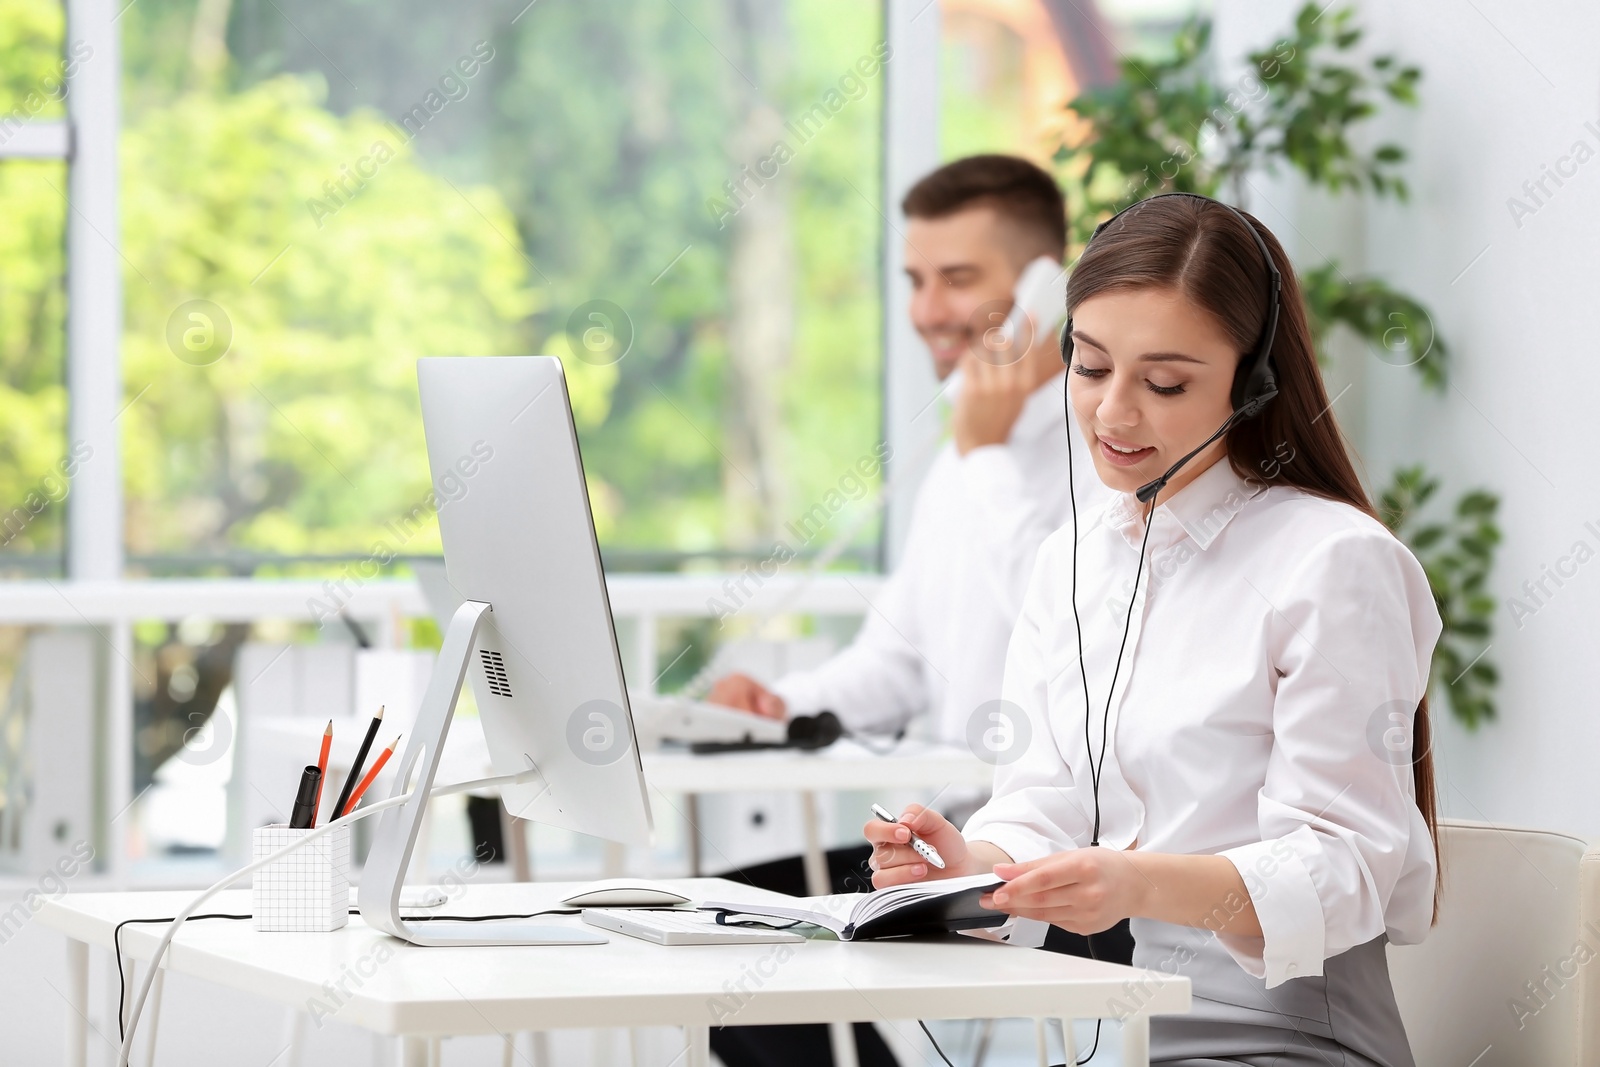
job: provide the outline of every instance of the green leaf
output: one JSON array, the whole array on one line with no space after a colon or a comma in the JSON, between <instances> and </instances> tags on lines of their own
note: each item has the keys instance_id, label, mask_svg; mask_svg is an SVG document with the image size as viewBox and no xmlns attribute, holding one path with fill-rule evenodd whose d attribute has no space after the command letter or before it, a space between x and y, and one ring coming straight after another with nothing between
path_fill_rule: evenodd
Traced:
<instances>
[{"instance_id":1,"label":"green leaf","mask_svg":"<svg viewBox=\"0 0 1600 1067\"><path fill-rule=\"evenodd\" d=\"M1437 543L1446 533L1446 529L1439 525L1431 525L1415 532L1410 539L1411 546L1414 550L1423 551Z\"/></svg>"}]
</instances>

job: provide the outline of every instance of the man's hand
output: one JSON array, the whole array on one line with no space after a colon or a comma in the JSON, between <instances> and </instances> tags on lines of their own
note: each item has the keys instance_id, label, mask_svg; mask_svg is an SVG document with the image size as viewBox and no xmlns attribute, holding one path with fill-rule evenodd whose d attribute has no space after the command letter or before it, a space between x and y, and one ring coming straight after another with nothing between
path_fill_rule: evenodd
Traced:
<instances>
[{"instance_id":1,"label":"man's hand","mask_svg":"<svg viewBox=\"0 0 1600 1067\"><path fill-rule=\"evenodd\" d=\"M783 699L763 686L754 679L739 673L732 673L718 680L713 686L707 697L707 702L734 708L781 721L787 718L787 708Z\"/></svg>"},{"instance_id":2,"label":"man's hand","mask_svg":"<svg viewBox=\"0 0 1600 1067\"><path fill-rule=\"evenodd\" d=\"M1010 348L973 347L959 362L964 379L953 410L952 431L958 453L964 455L977 447L1005 443L1030 394L1062 368L1054 335L1041 329L1026 352L1018 353Z\"/></svg>"}]
</instances>

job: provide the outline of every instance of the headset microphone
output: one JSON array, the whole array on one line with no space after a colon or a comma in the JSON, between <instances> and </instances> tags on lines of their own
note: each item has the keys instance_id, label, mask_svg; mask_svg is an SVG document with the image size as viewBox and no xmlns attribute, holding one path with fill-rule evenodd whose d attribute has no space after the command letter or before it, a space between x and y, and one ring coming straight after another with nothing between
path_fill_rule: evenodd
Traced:
<instances>
[{"instance_id":1,"label":"headset microphone","mask_svg":"<svg viewBox=\"0 0 1600 1067\"><path fill-rule=\"evenodd\" d=\"M1220 437L1236 423L1253 415L1258 408L1251 410L1242 408L1233 412L1225 422L1201 444L1183 456L1158 478L1140 487L1134 494L1140 503L1147 504L1165 487L1173 476L1188 462Z\"/></svg>"},{"instance_id":2,"label":"headset microphone","mask_svg":"<svg viewBox=\"0 0 1600 1067\"><path fill-rule=\"evenodd\" d=\"M1171 191L1139 201L1098 225L1084 249L1084 256L1104 229L1122 215L1158 198L1184 196L1220 206L1240 220L1258 248L1269 275L1268 305L1261 335L1248 361L1242 360L1232 391L1233 413L1208 439L1181 457L1161 476L1137 489L1135 496L1140 504L1150 504L1181 468L1239 422L1256 416L1278 392L1271 355L1281 303L1281 275L1264 240L1253 224L1233 207L1201 194ZM1069 389L1063 388L1067 419L1069 494L1073 516L1072 579L1072 604L1085 706L1085 744L1089 757L1094 813L1090 845L1099 845L1101 817L1099 786L1108 743L1109 713L1131 625L1131 617L1142 575L1145 552L1154 518L1153 505L1146 519L1133 590L1131 594L1123 634L1103 713L1100 752L1096 760L1089 725L1090 699L1076 597L1078 525L1072 469L1072 432ZM1073 345L1070 313L1061 334L1060 347L1063 363L1070 366Z\"/></svg>"}]
</instances>

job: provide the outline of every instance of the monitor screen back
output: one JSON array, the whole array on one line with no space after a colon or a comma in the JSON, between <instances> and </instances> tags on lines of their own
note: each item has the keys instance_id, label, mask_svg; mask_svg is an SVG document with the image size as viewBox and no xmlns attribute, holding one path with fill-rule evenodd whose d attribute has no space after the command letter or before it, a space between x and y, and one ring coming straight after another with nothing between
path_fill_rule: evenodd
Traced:
<instances>
[{"instance_id":1,"label":"monitor screen back","mask_svg":"<svg viewBox=\"0 0 1600 1067\"><path fill-rule=\"evenodd\" d=\"M650 812L561 362L553 357L443 357L418 360L421 406L449 583L458 598L490 603L468 670L496 774L514 774L536 766L541 777L503 791L506 806L513 815L624 843L648 843Z\"/></svg>"}]
</instances>

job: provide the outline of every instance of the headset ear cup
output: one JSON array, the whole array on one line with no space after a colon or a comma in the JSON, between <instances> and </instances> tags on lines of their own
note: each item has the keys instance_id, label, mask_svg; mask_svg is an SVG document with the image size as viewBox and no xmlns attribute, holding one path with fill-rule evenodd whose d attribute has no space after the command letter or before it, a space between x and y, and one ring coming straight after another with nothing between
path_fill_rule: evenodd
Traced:
<instances>
[{"instance_id":1,"label":"headset ear cup","mask_svg":"<svg viewBox=\"0 0 1600 1067\"><path fill-rule=\"evenodd\" d=\"M1257 409L1277 394L1276 378L1270 358L1263 360L1252 357L1252 365L1248 371L1240 374L1236 381L1232 399L1234 409L1238 410L1258 400Z\"/></svg>"},{"instance_id":2,"label":"headset ear cup","mask_svg":"<svg viewBox=\"0 0 1600 1067\"><path fill-rule=\"evenodd\" d=\"M1255 392L1257 374L1254 369L1258 362L1253 352L1249 358L1249 365L1241 362L1236 375L1230 399L1233 410L1239 410Z\"/></svg>"},{"instance_id":3,"label":"headset ear cup","mask_svg":"<svg viewBox=\"0 0 1600 1067\"><path fill-rule=\"evenodd\" d=\"M834 712L824 709L815 715L798 715L789 720L787 730L788 743L792 747L804 750L814 750L829 746L841 737L843 732L842 723Z\"/></svg>"},{"instance_id":4,"label":"headset ear cup","mask_svg":"<svg viewBox=\"0 0 1600 1067\"><path fill-rule=\"evenodd\" d=\"M830 710L823 710L817 714L817 739L820 747L825 747L839 740L844 735L844 729L841 722L836 713Z\"/></svg>"},{"instance_id":5,"label":"headset ear cup","mask_svg":"<svg viewBox=\"0 0 1600 1067\"><path fill-rule=\"evenodd\" d=\"M798 715L790 718L787 724L787 740L791 746L804 748L809 746L816 733L815 717L808 715Z\"/></svg>"},{"instance_id":6,"label":"headset ear cup","mask_svg":"<svg viewBox=\"0 0 1600 1067\"><path fill-rule=\"evenodd\" d=\"M1070 365L1073 350L1072 333L1072 321L1070 316L1063 326L1059 342L1059 347L1062 361L1064 365Z\"/></svg>"}]
</instances>

